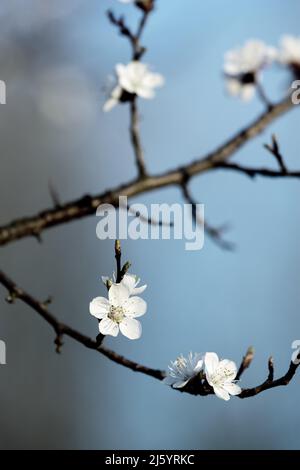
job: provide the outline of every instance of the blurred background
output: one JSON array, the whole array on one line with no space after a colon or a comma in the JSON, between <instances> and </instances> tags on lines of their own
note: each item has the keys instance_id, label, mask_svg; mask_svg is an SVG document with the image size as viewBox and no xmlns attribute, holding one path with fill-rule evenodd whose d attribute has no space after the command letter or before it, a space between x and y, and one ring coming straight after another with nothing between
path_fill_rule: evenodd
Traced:
<instances>
[{"instance_id":1,"label":"blurred background","mask_svg":"<svg viewBox=\"0 0 300 470\"><path fill-rule=\"evenodd\" d=\"M130 341L123 337L105 339L107 346L128 357L153 367L164 368L180 353L211 351L239 362L249 345L256 348L255 360L241 382L242 387L257 385L266 378L267 357L274 355L276 375L285 372L292 354L291 342L300 338L300 318L299 181L263 179L249 180L245 176L217 170L193 179L192 194L205 205L206 217L211 224L231 223L227 238L237 244L234 253L223 251L206 238L203 251L185 252L184 241L125 241L122 245L125 258L133 262L132 272L137 273L149 286L143 297L148 301L148 314L142 318L143 336L139 341ZM125 15L132 26L137 24L139 14L135 8L112 0L2 0L0 7L0 78L7 83L7 104L0 106L0 136L1 166L0 177L1 225L19 217L34 214L52 205L48 184L55 186L62 202L68 201L87 193L97 193L134 177L136 171L128 136L128 107L120 105L109 114L102 113L107 78L116 63L130 61L130 47L108 22L104 14L109 7ZM9 307L4 301L5 291L1 286L0 321L0 338L7 343L7 366L0 366L0 448L8 449L299 449L299 374L287 388L278 388L246 400L233 399L227 403L214 397L200 398L178 393L149 377L126 370L67 338L61 356L55 353L53 332L35 313L21 303ZM256 99L248 105L226 96L221 72L224 52L250 38L259 38L276 46L282 33L299 34L300 3L296 0L237 1L157 0L157 7L145 32L144 43L150 48L144 60L166 77L166 84L152 101L140 101L143 143L150 172L160 172L186 162L211 150L262 112L264 106ZM98 324L88 313L89 300L106 292L99 279L114 269L113 242L96 239L96 216L44 232L42 245L33 239L25 239L1 248L1 268L40 299L55 298L51 308L60 318L89 335L96 337ZM247 145L233 159L250 165L273 166L275 162L262 146L276 132L289 168L299 169L299 112L295 109L275 123L260 137ZM284 94L289 82L288 74L275 66L265 74L265 87L270 99L277 100ZM133 202L181 202L178 189L168 189L135 198Z\"/></svg>"}]
</instances>

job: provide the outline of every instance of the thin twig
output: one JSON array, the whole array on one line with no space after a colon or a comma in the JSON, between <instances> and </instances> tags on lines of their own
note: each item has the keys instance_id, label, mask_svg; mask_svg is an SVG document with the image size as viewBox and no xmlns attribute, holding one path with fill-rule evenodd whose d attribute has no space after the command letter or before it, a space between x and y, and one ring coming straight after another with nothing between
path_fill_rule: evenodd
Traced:
<instances>
[{"instance_id":1,"label":"thin twig","mask_svg":"<svg viewBox=\"0 0 300 470\"><path fill-rule=\"evenodd\" d=\"M226 170L230 170L244 174L251 178L258 176L268 177L273 178L293 178L297 179L300 178L300 171L290 171L274 170L266 168L255 168L243 166L236 163L220 162L215 165L215 168L220 168Z\"/></svg>"},{"instance_id":2,"label":"thin twig","mask_svg":"<svg viewBox=\"0 0 300 470\"><path fill-rule=\"evenodd\" d=\"M293 378L296 372L299 365L291 361L287 372L281 377L275 380L273 379L274 369L273 360L269 358L268 365L268 371L269 371L267 379L259 386L247 389L243 389L242 392L239 396L239 398L247 398L252 397L269 389L278 387L283 386L287 386ZM300 356L297 357L300 358Z\"/></svg>"},{"instance_id":3,"label":"thin twig","mask_svg":"<svg viewBox=\"0 0 300 470\"><path fill-rule=\"evenodd\" d=\"M260 81L257 81L256 84L256 88L259 96L261 100L268 110L272 109L273 105L268 98L262 85Z\"/></svg>"},{"instance_id":4,"label":"thin twig","mask_svg":"<svg viewBox=\"0 0 300 470\"><path fill-rule=\"evenodd\" d=\"M162 220L157 220L148 216L146 216L138 211L134 211L129 204L128 206L127 204L127 211L133 215L134 216L138 218L143 222L149 225L164 227L162 226L169 227L173 227L174 225L175 224L171 221L169 222Z\"/></svg>"},{"instance_id":5,"label":"thin twig","mask_svg":"<svg viewBox=\"0 0 300 470\"><path fill-rule=\"evenodd\" d=\"M119 283L120 283L122 279L121 269L121 247L120 240L116 240L115 243L115 256L117 268L116 273L116 282Z\"/></svg>"},{"instance_id":6,"label":"thin twig","mask_svg":"<svg viewBox=\"0 0 300 470\"><path fill-rule=\"evenodd\" d=\"M127 38L128 38L133 49L135 46L135 35L131 32L130 28L126 25L125 20L125 18L121 16L122 17L117 18L112 10L108 10L107 12L107 16L112 25L116 26L118 29L120 34Z\"/></svg>"},{"instance_id":7,"label":"thin twig","mask_svg":"<svg viewBox=\"0 0 300 470\"><path fill-rule=\"evenodd\" d=\"M197 212L197 202L193 198L191 194L190 190L188 186L188 182L184 181L182 184L182 192L185 200L191 205L192 209L192 215L194 222L198 224L199 226L204 228L205 232L217 245L226 250L230 251L234 249L234 243L230 242L223 239L223 234L226 228L226 224L220 227L214 227L209 224L206 220L201 220Z\"/></svg>"},{"instance_id":8,"label":"thin twig","mask_svg":"<svg viewBox=\"0 0 300 470\"><path fill-rule=\"evenodd\" d=\"M144 179L147 175L146 165L145 163L144 154L141 142L139 127L139 120L137 102L137 96L133 96L132 100L130 103L130 134L132 146L134 151L136 164L138 169L139 178Z\"/></svg>"},{"instance_id":9,"label":"thin twig","mask_svg":"<svg viewBox=\"0 0 300 470\"><path fill-rule=\"evenodd\" d=\"M247 368L249 368L251 364L254 357L254 349L253 347L249 347L245 355L242 360L241 364L237 373L236 380L239 380L240 378Z\"/></svg>"},{"instance_id":10,"label":"thin twig","mask_svg":"<svg viewBox=\"0 0 300 470\"><path fill-rule=\"evenodd\" d=\"M288 172L287 168L284 161L282 154L280 152L279 145L276 137L274 133L272 136L272 141L271 145L269 144L264 144L264 146L275 158L277 162L282 173L283 174L287 174Z\"/></svg>"}]
</instances>

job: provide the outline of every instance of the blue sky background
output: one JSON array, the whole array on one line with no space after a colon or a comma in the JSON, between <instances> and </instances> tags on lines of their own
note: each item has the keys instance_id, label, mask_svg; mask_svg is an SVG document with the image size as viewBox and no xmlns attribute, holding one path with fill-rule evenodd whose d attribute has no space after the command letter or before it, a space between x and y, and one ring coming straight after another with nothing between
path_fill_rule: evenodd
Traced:
<instances>
[{"instance_id":1,"label":"blue sky background","mask_svg":"<svg viewBox=\"0 0 300 470\"><path fill-rule=\"evenodd\" d=\"M249 345L256 348L255 360L240 384L245 387L256 385L265 379L268 356L274 355L276 375L285 372L291 357L291 342L300 338L300 318L299 181L259 179L252 181L241 175L218 171L195 178L192 183L193 196L205 204L207 220L213 224L231 223L227 238L238 245L234 253L223 252L207 238L203 251L185 252L183 241L127 241L123 243L124 256L133 262L133 270L149 285L144 297L148 303L148 314L142 318L143 337L133 343L122 337L106 339L107 345L128 357L154 367L163 368L180 353L211 351L239 362ZM0 175L1 224L23 215L35 213L51 205L48 186L51 180L64 202L87 193L97 193L134 177L135 169L128 134L128 108L122 105L105 116L101 110L106 79L117 62L126 63L130 57L129 46L106 21L105 12L109 6L125 14L130 24L137 24L137 10L113 0L66 0L52 3L49 12L39 0L3 0L0 9L0 78L7 82L7 104L0 109L1 170ZM61 357L54 353L52 331L24 305L8 306L3 301L0 306L0 337L7 342L7 365L0 368L0 448L78 448L237 449L246 448L299 449L299 376L286 388L278 388L247 400L234 399L226 403L214 397L201 398L177 393L148 377L133 373L66 339ZM300 4L295 0L236 1L158 0L156 9L145 32L144 43L150 48L144 59L166 77L166 86L158 91L155 101L141 101L143 143L149 168L154 174L182 164L209 152L263 111L263 105L257 100L244 104L225 95L221 71L224 52L250 38L260 38L275 46L283 33L299 35ZM114 267L112 241L99 242L95 233L97 219L92 217L45 233L43 244L27 239L1 249L1 267L40 298L54 297L52 310L64 320L93 336L97 335L97 325L87 312L90 299L105 292L99 281L101 275L110 274ZM262 146L276 132L289 168L299 169L299 113L296 108L239 152L233 159L251 165L274 166L273 160ZM287 74L276 67L265 73L265 89L272 100L280 99L288 83ZM133 200L146 203L182 201L178 189L167 189L139 197Z\"/></svg>"}]
</instances>

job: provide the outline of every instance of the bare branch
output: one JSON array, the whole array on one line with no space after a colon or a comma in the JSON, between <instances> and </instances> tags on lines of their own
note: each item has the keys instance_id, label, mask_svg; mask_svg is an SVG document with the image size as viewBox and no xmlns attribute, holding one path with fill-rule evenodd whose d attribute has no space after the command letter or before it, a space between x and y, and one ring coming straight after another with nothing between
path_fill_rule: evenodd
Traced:
<instances>
[{"instance_id":1,"label":"bare branch","mask_svg":"<svg viewBox=\"0 0 300 470\"><path fill-rule=\"evenodd\" d=\"M14 301L18 299L30 307L42 317L54 330L56 336L55 342L58 353L61 349L63 336L68 336L88 348L97 351L111 360L116 363L132 370L155 378L161 381L166 375L164 371L156 369L150 368L130 360L101 345L95 340L91 339L80 332L61 322L50 312L45 304L37 300L31 295L16 285L7 275L0 271L0 283L8 290L10 299L14 299ZM267 380L257 387L242 390L238 398L249 398L269 389L289 384L293 378L299 365L291 361L288 371L280 379L273 380L274 368L272 359L270 358L268 364L268 368L269 372ZM199 378L195 378L188 383L183 389L177 389L178 391L185 392L190 394L204 396L214 394L213 390L204 379L204 382ZM243 370L250 365L252 359L250 350L249 349L242 362ZM298 357L300 364L300 353Z\"/></svg>"},{"instance_id":2,"label":"bare branch","mask_svg":"<svg viewBox=\"0 0 300 470\"><path fill-rule=\"evenodd\" d=\"M191 177L219 167L246 143L259 134L270 124L277 118L289 110L296 107L292 105L290 98L286 98L264 113L253 122L211 153L190 163L183 167L174 169L170 171L141 179L136 179L127 183L98 195L93 196L87 195L77 200L64 204L61 208L47 209L40 213L34 216L15 220L7 225L0 227L0 245L4 245L13 241L30 236L36 236L45 230L75 220L94 214L96 209L100 204L107 203L118 206L118 197L123 195L129 198L134 196L164 187L178 185L181 187L184 175ZM240 171L236 164L223 166L226 169L231 169ZM263 173L272 173L272 176L283 176L282 173L263 170ZM299 177L299 172L290 173L284 176ZM253 169L248 169L249 173L253 173Z\"/></svg>"},{"instance_id":3,"label":"bare branch","mask_svg":"<svg viewBox=\"0 0 300 470\"><path fill-rule=\"evenodd\" d=\"M47 307L27 292L16 285L7 275L0 271L0 282L8 291L11 298L18 299L27 305L40 315L54 330L56 336L55 341L56 346L60 348L63 336L68 336L88 348L96 351L102 354L111 360L121 365L134 371L140 372L158 379L162 380L165 375L163 371L149 368L121 356L107 348L101 346L94 340L88 337L64 323L60 322L53 314L49 312Z\"/></svg>"},{"instance_id":4,"label":"bare branch","mask_svg":"<svg viewBox=\"0 0 300 470\"><path fill-rule=\"evenodd\" d=\"M146 165L145 163L144 154L141 142L139 127L139 118L137 104L137 97L133 96L132 100L130 103L130 134L132 146L134 151L136 164L138 169L139 178L144 179L147 175Z\"/></svg>"},{"instance_id":5,"label":"bare branch","mask_svg":"<svg viewBox=\"0 0 300 470\"><path fill-rule=\"evenodd\" d=\"M267 380L260 385L249 389L243 389L241 394L238 396L241 398L247 398L252 397L269 389L288 385L293 378L299 366L300 362L297 364L291 361L289 367L288 371L283 376L278 379L274 380L273 377L274 371L274 367L272 357L268 363L268 368L269 372ZM300 359L300 353L297 358Z\"/></svg>"}]
</instances>

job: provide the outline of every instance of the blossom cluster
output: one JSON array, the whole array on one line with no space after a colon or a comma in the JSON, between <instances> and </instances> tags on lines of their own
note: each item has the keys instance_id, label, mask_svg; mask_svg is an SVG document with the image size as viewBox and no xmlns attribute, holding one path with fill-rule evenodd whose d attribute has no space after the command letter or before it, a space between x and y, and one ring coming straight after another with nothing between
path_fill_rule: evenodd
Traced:
<instances>
[{"instance_id":1,"label":"blossom cluster","mask_svg":"<svg viewBox=\"0 0 300 470\"><path fill-rule=\"evenodd\" d=\"M277 49L271 46L267 45L262 41L258 40L248 40L243 47L228 51L225 55L224 66L223 70L225 75L227 91L232 95L240 97L243 101L248 101L254 96L255 90L261 79L261 75L263 70L275 62L288 68L293 74L295 78L300 78L300 37L295 37L290 35L286 35L281 38L279 48Z\"/></svg>"},{"instance_id":2,"label":"blossom cluster","mask_svg":"<svg viewBox=\"0 0 300 470\"><path fill-rule=\"evenodd\" d=\"M187 358L181 355L169 365L167 377L164 379L164 383L178 389L184 387L193 379L201 380L205 378L208 383L213 389L215 395L221 399L228 401L231 395L238 395L241 393L241 389L236 383L237 369L236 365L233 361L226 359L220 360L217 354L213 352L208 352L203 355L190 352Z\"/></svg>"},{"instance_id":3,"label":"blossom cluster","mask_svg":"<svg viewBox=\"0 0 300 470\"><path fill-rule=\"evenodd\" d=\"M141 280L133 274L126 273L120 282L116 282L114 273L112 278L106 277L102 277L102 281L108 290L108 298L104 297L97 297L92 300L89 307L90 314L98 319L99 323L99 330L102 335L109 335L115 337L121 332L123 335L132 340L140 338L142 333L142 327L140 322L136 318L145 314L147 309L147 304L139 295L145 291L147 285L139 286ZM205 379L213 389L215 394L220 398L227 401L231 395L238 395L241 391L240 387L234 382L237 374L237 368L234 362L226 359L220 360L216 353L208 352L203 355L196 353L190 353L187 358L180 356L172 362L168 369L168 375L164 378L164 383L178 389L186 386L192 379L196 378L200 381Z\"/></svg>"}]
</instances>

